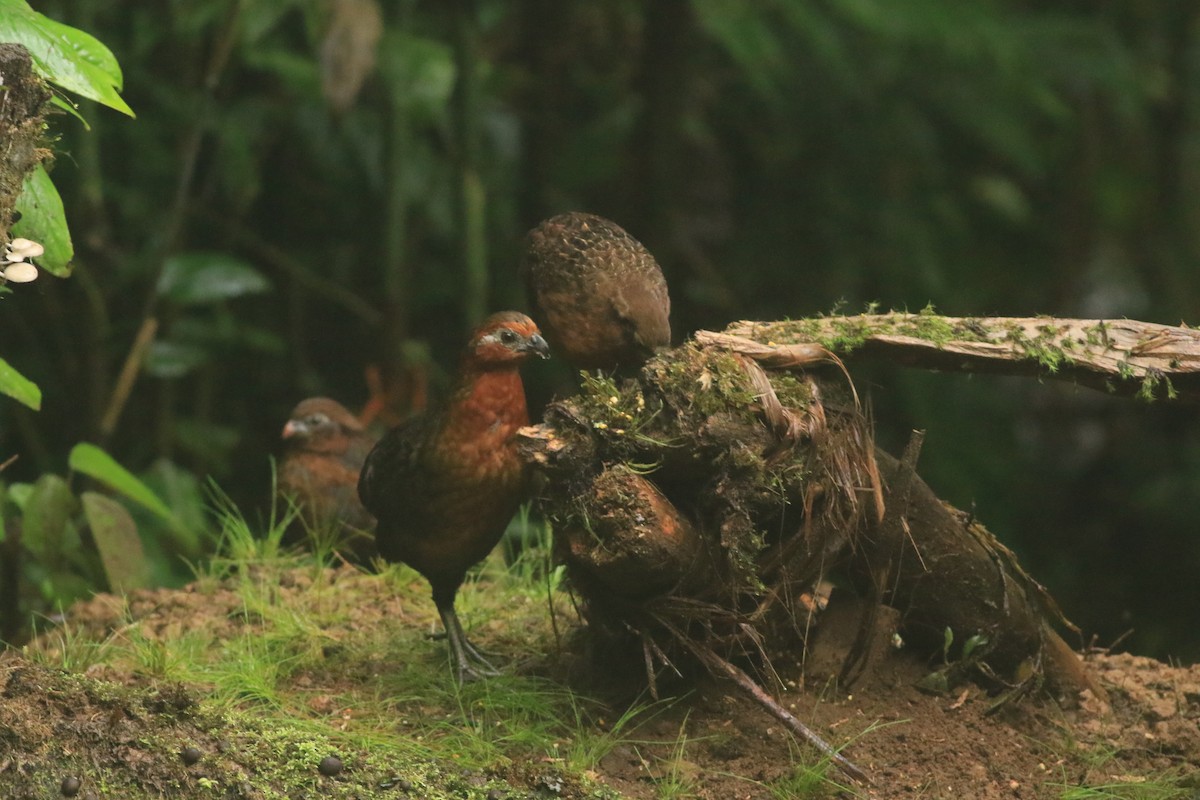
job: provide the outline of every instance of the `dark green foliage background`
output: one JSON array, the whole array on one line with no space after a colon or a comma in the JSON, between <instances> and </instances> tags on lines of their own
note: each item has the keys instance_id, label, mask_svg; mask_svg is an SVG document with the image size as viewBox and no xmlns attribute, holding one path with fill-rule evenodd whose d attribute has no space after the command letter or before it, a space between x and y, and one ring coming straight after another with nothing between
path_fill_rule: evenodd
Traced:
<instances>
[{"instance_id":1,"label":"dark green foliage background","mask_svg":"<svg viewBox=\"0 0 1200 800\"><path fill-rule=\"evenodd\" d=\"M1200 315L1197 208L1200 4L997 0L713 0L384 3L379 57L352 109L336 113L321 95L322 40L335 14L359 5L310 0L35 3L39 11L99 36L121 62L136 121L85 106L92 131L61 117L54 178L64 196L78 254L72 280L45 279L4 298L0 329L5 357L46 393L41 413L0 403L0 457L20 453L7 482L65 470L66 453L79 440L99 440L118 371L149 307L160 321L159 344L105 447L183 504L195 503L195 481L211 474L243 509L265 508L280 426L296 400L318 392L361 406L366 364L451 364L463 332L486 310L525 304L514 272L523 232L550 213L580 208L622 223L660 258L671 286L676 336L737 319L811 315L837 306L935 307L947 314L1103 316L1195 323ZM943 498L976 511L1102 646L1133 628L1122 646L1158 657L1200 658L1197 511L1200 494L1200 442L1194 409L1116 399L1052 382L922 374L876 365L854 366L860 389L869 390L882 444L896 452L914 426L929 430L920 469ZM233 255L268 277L270 290L194 306L155 295L167 259L196 253ZM531 375L531 394L541 402L569 376L560 364ZM189 574L151 541L162 581L181 581Z\"/></svg>"}]
</instances>

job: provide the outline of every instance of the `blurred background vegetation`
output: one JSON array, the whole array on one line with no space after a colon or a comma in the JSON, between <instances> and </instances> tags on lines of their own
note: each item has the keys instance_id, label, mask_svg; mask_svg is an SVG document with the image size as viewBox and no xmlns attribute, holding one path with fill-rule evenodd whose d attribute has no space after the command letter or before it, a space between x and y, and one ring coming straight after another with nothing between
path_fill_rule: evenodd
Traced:
<instances>
[{"instance_id":1,"label":"blurred background vegetation","mask_svg":"<svg viewBox=\"0 0 1200 800\"><path fill-rule=\"evenodd\" d=\"M670 0L617 2L460 0L187 0L92 3L45 0L36 10L98 36L118 56L135 121L85 102L90 131L66 115L54 118L55 181L63 195L77 251L72 279L45 278L1 299L0 338L6 360L43 388L41 412L0 401L0 459L21 455L2 475L7 484L67 472L68 453L81 440L98 443L165 497L173 517L134 512L158 583L183 583L206 550L203 485L209 476L251 517L269 505L272 455L288 412L300 398L322 392L358 408L368 399L367 367L380 373L399 414L436 397L466 329L488 310L525 305L515 271L523 233L546 215L577 208L617 220L655 252L671 284L676 338L737 319L794 317L870 303L915 310L931 302L944 314L1130 317L1174 324L1199 318L1200 5L1192 0L978 0ZM929 429L920 469L942 497L975 513L1014 549L1090 636L1148 655L1200 660L1200 540L1195 519L1200 488L1200 441L1194 411L1029 380L920 374L882 365L854 365L860 389L869 391L882 445L898 452L911 428ZM569 377L562 364L531 374L532 398L541 403ZM90 590L86 583L21 599L24 613ZM132 351L135 382L118 379Z\"/></svg>"}]
</instances>

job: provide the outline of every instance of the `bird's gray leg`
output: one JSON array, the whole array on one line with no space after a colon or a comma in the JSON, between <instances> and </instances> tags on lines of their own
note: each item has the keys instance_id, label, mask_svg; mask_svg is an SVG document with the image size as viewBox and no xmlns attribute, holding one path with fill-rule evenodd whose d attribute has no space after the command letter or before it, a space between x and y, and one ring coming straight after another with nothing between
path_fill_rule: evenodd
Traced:
<instances>
[{"instance_id":1,"label":"bird's gray leg","mask_svg":"<svg viewBox=\"0 0 1200 800\"><path fill-rule=\"evenodd\" d=\"M443 623L459 682L469 679L477 679L501 674L467 638L451 602L437 605Z\"/></svg>"}]
</instances>

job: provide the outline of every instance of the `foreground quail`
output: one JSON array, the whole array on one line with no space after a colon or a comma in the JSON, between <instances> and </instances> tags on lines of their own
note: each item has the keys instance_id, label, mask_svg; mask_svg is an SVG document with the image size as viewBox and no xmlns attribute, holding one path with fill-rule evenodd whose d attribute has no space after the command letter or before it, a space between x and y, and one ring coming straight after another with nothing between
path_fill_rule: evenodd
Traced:
<instances>
[{"instance_id":1,"label":"foreground quail","mask_svg":"<svg viewBox=\"0 0 1200 800\"><path fill-rule=\"evenodd\" d=\"M277 473L277 493L295 502L304 527L310 531L333 530L342 535L354 560L361 562L368 560L374 549L368 533L376 523L359 501L356 488L362 465L376 438L367 433L354 415L338 402L323 396L302 400L293 410L282 432L283 450ZM289 532L289 540L302 538Z\"/></svg>"},{"instance_id":2,"label":"foreground quail","mask_svg":"<svg viewBox=\"0 0 1200 800\"><path fill-rule=\"evenodd\" d=\"M610 370L641 365L656 349L670 345L670 303L666 282L657 262L644 246L615 223L595 215L573 212L546 219L527 234L522 271L531 303L555 352L576 368Z\"/></svg>"},{"instance_id":3,"label":"foreground quail","mask_svg":"<svg viewBox=\"0 0 1200 800\"><path fill-rule=\"evenodd\" d=\"M519 366L531 356L548 357L549 347L531 318L516 312L500 312L489 317L473 331L464 352L451 396L441 407L418 416L387 432L367 457L358 486L363 505L377 517L376 541L380 554L388 560L406 562L428 579L446 633L458 680L496 672L468 640L454 610L455 597L468 569L486 556L499 540L527 491L528 474L516 452L512 435L529 421Z\"/></svg>"}]
</instances>

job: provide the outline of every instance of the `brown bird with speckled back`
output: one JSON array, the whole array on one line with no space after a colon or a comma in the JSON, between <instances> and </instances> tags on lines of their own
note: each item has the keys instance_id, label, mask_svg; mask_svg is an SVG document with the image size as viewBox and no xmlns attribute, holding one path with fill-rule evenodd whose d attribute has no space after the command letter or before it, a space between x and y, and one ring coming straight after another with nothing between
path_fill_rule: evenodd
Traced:
<instances>
[{"instance_id":1,"label":"brown bird with speckled back","mask_svg":"<svg viewBox=\"0 0 1200 800\"><path fill-rule=\"evenodd\" d=\"M546 219L527 234L522 270L531 303L555 352L577 368L610 370L641 365L656 349L670 345L670 303L667 286L659 265L645 247L614 222L592 214L572 212Z\"/></svg>"},{"instance_id":2,"label":"brown bird with speckled back","mask_svg":"<svg viewBox=\"0 0 1200 800\"><path fill-rule=\"evenodd\" d=\"M548 346L531 318L516 312L501 312L486 319L471 335L449 400L439 408L416 417L387 432L368 456L357 487L364 506L377 517L376 542L383 558L408 563L430 581L434 601L444 624L458 680L497 672L467 639L454 609L455 596L469 568L486 556L499 540L527 490L528 474L516 452L512 435L529 421L519 366L531 356L548 357Z\"/></svg>"},{"instance_id":3,"label":"brown bird with speckled back","mask_svg":"<svg viewBox=\"0 0 1200 800\"><path fill-rule=\"evenodd\" d=\"M315 534L334 533L352 561L364 563L375 553L370 533L376 522L359 501L356 489L362 464L376 439L366 432L355 416L338 402L323 396L302 400L292 412L282 431L283 450L277 473L277 493L296 502L304 528ZM302 532L294 529L288 532L288 542L302 539Z\"/></svg>"}]
</instances>

